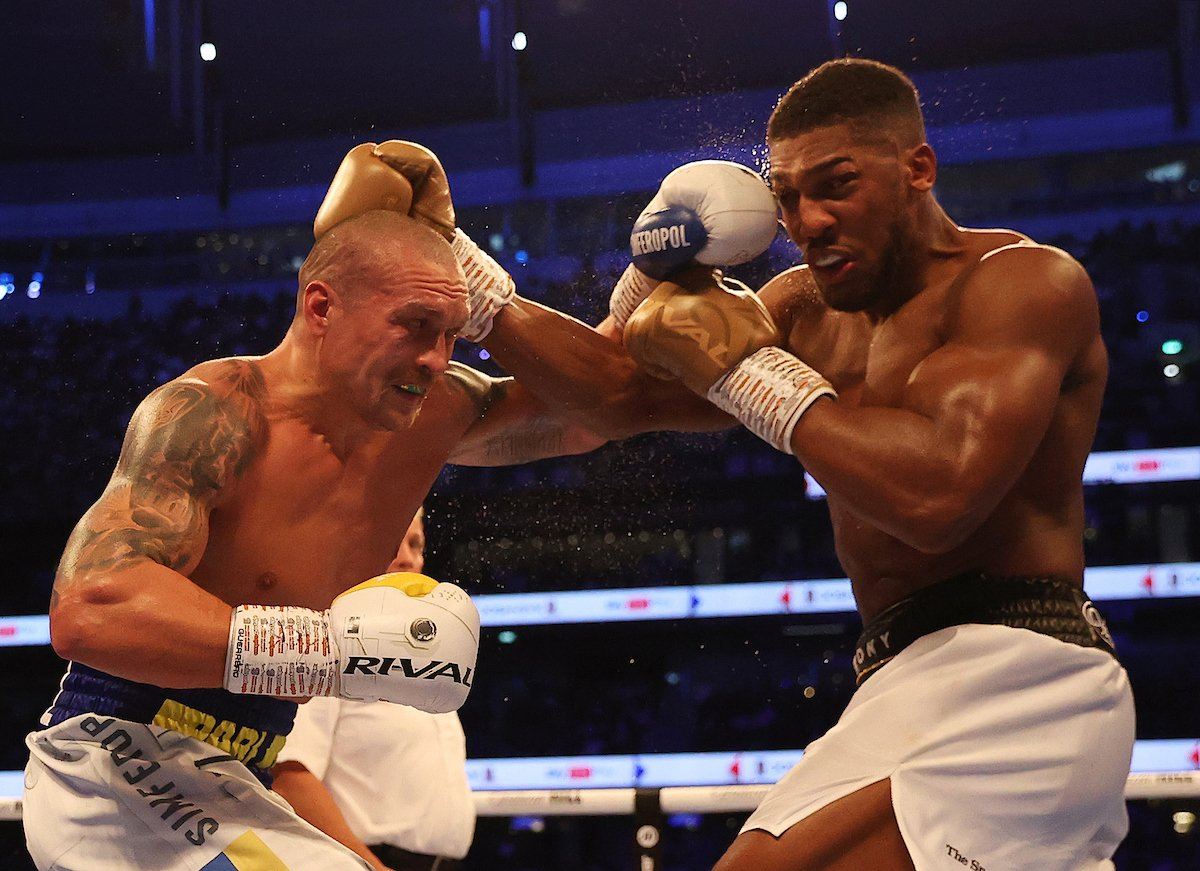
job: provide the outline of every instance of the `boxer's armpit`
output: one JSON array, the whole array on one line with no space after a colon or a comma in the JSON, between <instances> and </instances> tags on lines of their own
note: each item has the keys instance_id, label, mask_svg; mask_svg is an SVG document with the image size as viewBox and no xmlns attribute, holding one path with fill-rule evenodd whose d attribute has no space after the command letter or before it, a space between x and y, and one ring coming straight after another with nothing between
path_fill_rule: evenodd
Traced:
<instances>
[{"instance_id":1,"label":"boxer's armpit","mask_svg":"<svg viewBox=\"0 0 1200 871\"><path fill-rule=\"evenodd\" d=\"M205 380L185 377L162 386L144 400L131 420L114 475L98 501L85 514L70 537L55 579L52 606L68 587L97 574L117 571L139 560L149 560L186 575L198 563L207 542L209 512L222 491L240 477L253 458L263 429L261 376L253 365L242 361L223 361L215 371L205 372Z\"/></svg>"}]
</instances>

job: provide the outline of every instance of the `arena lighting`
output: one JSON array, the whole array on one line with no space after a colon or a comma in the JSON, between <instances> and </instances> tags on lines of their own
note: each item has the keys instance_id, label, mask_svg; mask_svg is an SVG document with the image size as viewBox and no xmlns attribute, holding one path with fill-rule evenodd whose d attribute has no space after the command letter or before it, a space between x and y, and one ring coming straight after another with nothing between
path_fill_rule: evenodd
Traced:
<instances>
[{"instance_id":1,"label":"arena lighting","mask_svg":"<svg viewBox=\"0 0 1200 871\"><path fill-rule=\"evenodd\" d=\"M1182 181L1187 173L1187 165L1185 161L1175 161L1151 168L1144 173L1144 178L1153 183L1176 183Z\"/></svg>"},{"instance_id":2,"label":"arena lighting","mask_svg":"<svg viewBox=\"0 0 1200 871\"><path fill-rule=\"evenodd\" d=\"M491 11L488 3L481 3L479 6L478 17L478 28L481 51L485 60L491 60Z\"/></svg>"},{"instance_id":3,"label":"arena lighting","mask_svg":"<svg viewBox=\"0 0 1200 871\"><path fill-rule=\"evenodd\" d=\"M211 62L215 60L217 55L216 48L214 44L210 42L205 42L200 45L199 51L201 59L206 62Z\"/></svg>"},{"instance_id":4,"label":"arena lighting","mask_svg":"<svg viewBox=\"0 0 1200 871\"><path fill-rule=\"evenodd\" d=\"M1164 355L1172 356L1182 353L1184 346L1182 341L1175 339L1170 339L1163 342L1161 346L1161 350Z\"/></svg>"},{"instance_id":5,"label":"arena lighting","mask_svg":"<svg viewBox=\"0 0 1200 871\"><path fill-rule=\"evenodd\" d=\"M143 13L146 65L152 70L156 65L156 34L157 30L155 0L143 0Z\"/></svg>"},{"instance_id":6,"label":"arena lighting","mask_svg":"<svg viewBox=\"0 0 1200 871\"><path fill-rule=\"evenodd\" d=\"M491 233L488 238L488 242L489 246L493 252L501 252L504 248L504 238L502 234L498 233Z\"/></svg>"},{"instance_id":7,"label":"arena lighting","mask_svg":"<svg viewBox=\"0 0 1200 871\"><path fill-rule=\"evenodd\" d=\"M1180 374L1180 367L1175 364L1168 364L1163 369L1163 375L1169 379L1177 378Z\"/></svg>"},{"instance_id":8,"label":"arena lighting","mask_svg":"<svg viewBox=\"0 0 1200 871\"><path fill-rule=\"evenodd\" d=\"M848 7L847 3L842 0L838 0L834 5L834 18L839 21L843 21L847 18Z\"/></svg>"},{"instance_id":9,"label":"arena lighting","mask_svg":"<svg viewBox=\"0 0 1200 871\"><path fill-rule=\"evenodd\" d=\"M1139 323L1145 323L1149 321L1150 317L1149 312L1145 310L1141 310L1136 313L1136 318Z\"/></svg>"},{"instance_id":10,"label":"arena lighting","mask_svg":"<svg viewBox=\"0 0 1200 871\"><path fill-rule=\"evenodd\" d=\"M526 34L522 31L517 31L512 38L511 46L516 51L523 51L526 49L528 42Z\"/></svg>"},{"instance_id":11,"label":"arena lighting","mask_svg":"<svg viewBox=\"0 0 1200 871\"><path fill-rule=\"evenodd\" d=\"M520 250L516 251L514 257L517 263L523 266L528 264L529 260L529 255L527 251L521 248Z\"/></svg>"}]
</instances>

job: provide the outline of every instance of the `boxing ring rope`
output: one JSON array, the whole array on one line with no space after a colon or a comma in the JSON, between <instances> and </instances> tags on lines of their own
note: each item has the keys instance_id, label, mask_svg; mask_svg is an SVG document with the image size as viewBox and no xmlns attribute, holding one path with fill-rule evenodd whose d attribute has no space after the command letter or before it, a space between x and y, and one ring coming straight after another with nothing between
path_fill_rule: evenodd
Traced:
<instances>
[{"instance_id":1,"label":"boxing ring rope","mask_svg":"<svg viewBox=\"0 0 1200 871\"><path fill-rule=\"evenodd\" d=\"M666 814L685 813L747 813L756 808L773 784L759 783L636 788L476 789L473 794L477 815L485 817L541 816L618 816L635 814L637 795L655 794L660 811ZM1128 776L1125 789L1125 800L1173 799L1200 799L1200 770L1162 772L1134 772ZM22 799L10 794L0 798L0 821L20 820L22 815ZM22 772L3 772L6 776L18 777Z\"/></svg>"},{"instance_id":2,"label":"boxing ring rope","mask_svg":"<svg viewBox=\"0 0 1200 871\"><path fill-rule=\"evenodd\" d=\"M482 817L553 816L633 816L635 866L640 871L658 871L662 868L661 849L668 814L747 813L755 809L770 788L770 783L708 786L683 786L652 788L607 788L528 790L482 790L473 793L477 814ZM1125 800L1200 798L1200 770L1171 772L1130 773L1126 783ZM22 803L20 798L0 798L0 820L21 820Z\"/></svg>"},{"instance_id":3,"label":"boxing ring rope","mask_svg":"<svg viewBox=\"0 0 1200 871\"><path fill-rule=\"evenodd\" d=\"M651 790L616 788L541 790L499 790L474 792L474 798L477 814L487 817L523 816L602 816L634 814L636 793L657 793L662 813L748 813L756 808L772 785L766 784L738 785L665 787ZM1125 788L1126 800L1200 798L1200 771L1130 773Z\"/></svg>"}]
</instances>

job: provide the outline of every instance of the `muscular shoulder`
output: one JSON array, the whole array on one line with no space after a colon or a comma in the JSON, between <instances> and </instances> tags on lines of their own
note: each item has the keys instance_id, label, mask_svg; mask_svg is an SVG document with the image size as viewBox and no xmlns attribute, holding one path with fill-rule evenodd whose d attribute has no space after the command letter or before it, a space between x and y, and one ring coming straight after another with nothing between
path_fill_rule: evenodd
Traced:
<instances>
[{"instance_id":1,"label":"muscular shoulder","mask_svg":"<svg viewBox=\"0 0 1200 871\"><path fill-rule=\"evenodd\" d=\"M759 291L759 296L770 312L782 334L787 336L796 322L812 322L821 318L830 311L822 298L818 287L807 266L799 265L788 269L768 281Z\"/></svg>"},{"instance_id":2,"label":"muscular shoulder","mask_svg":"<svg viewBox=\"0 0 1200 871\"><path fill-rule=\"evenodd\" d=\"M980 296L994 290L999 302L1013 301L1053 307L1062 306L1070 307L1095 302L1095 292L1087 273L1076 259L1061 249L1029 241L1022 241L998 247L984 254L964 285L965 290Z\"/></svg>"},{"instance_id":3,"label":"muscular shoulder","mask_svg":"<svg viewBox=\"0 0 1200 871\"><path fill-rule=\"evenodd\" d=\"M1099 327L1098 304L1093 286L1081 264L1064 250L1022 239L993 249L984 254L963 283L959 301L960 311L956 320L959 331L986 331L1017 336L1035 336L1063 342L1076 338L1081 340L1095 335Z\"/></svg>"},{"instance_id":4,"label":"muscular shoulder","mask_svg":"<svg viewBox=\"0 0 1200 871\"><path fill-rule=\"evenodd\" d=\"M218 491L242 473L258 451L266 434L264 406L267 390L260 367L254 360L232 358L203 363L155 389L142 401L131 420L116 473L134 477L161 473L165 469L187 465L187 475L195 488Z\"/></svg>"},{"instance_id":5,"label":"muscular shoulder","mask_svg":"<svg viewBox=\"0 0 1200 871\"><path fill-rule=\"evenodd\" d=\"M233 357L207 361L194 366L178 378L162 387L167 387L172 384L193 383L203 384L205 390L215 397L235 401L261 404L266 398L266 383L258 360L250 358Z\"/></svg>"}]
</instances>

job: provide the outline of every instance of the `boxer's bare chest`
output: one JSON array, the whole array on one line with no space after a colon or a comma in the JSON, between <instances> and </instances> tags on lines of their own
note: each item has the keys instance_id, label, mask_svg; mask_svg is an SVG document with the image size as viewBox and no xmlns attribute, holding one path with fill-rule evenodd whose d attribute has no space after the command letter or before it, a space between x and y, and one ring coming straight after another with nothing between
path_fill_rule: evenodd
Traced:
<instances>
[{"instance_id":1,"label":"boxer's bare chest","mask_svg":"<svg viewBox=\"0 0 1200 871\"><path fill-rule=\"evenodd\" d=\"M796 323L791 333L793 351L828 377L838 391L838 403L873 408L902 408L932 414L942 398L923 389L920 373L922 363L945 343L955 311L954 301L961 269L942 271L915 296L891 316L875 324L863 313L824 312L815 330ZM869 605L873 595L893 600L909 589L912 578L922 578L938 571L937 558L918 552L848 510L834 497L828 502L838 556L849 575L856 580L856 594Z\"/></svg>"},{"instance_id":2,"label":"boxer's bare chest","mask_svg":"<svg viewBox=\"0 0 1200 871\"><path fill-rule=\"evenodd\" d=\"M816 330L799 322L792 327L789 344L791 350L827 377L838 391L839 402L866 407L903 407L912 398L908 393L911 382L921 363L944 343L951 309L948 298L953 282L951 278L929 286L893 316L879 323L873 323L862 313L826 312Z\"/></svg>"},{"instance_id":3,"label":"boxer's bare chest","mask_svg":"<svg viewBox=\"0 0 1200 871\"><path fill-rule=\"evenodd\" d=\"M445 461L457 436L420 423L402 434L383 433L349 450L338 451L324 438L296 419L271 420L261 449L229 497L211 514L209 539L205 554L191 578L229 603L293 604L322 609L340 592L385 570L412 518Z\"/></svg>"}]
</instances>

